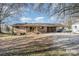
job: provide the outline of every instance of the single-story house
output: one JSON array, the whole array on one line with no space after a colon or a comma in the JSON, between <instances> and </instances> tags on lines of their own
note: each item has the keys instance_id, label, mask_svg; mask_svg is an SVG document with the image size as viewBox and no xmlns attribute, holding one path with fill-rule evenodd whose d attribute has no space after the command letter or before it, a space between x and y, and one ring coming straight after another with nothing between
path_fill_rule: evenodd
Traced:
<instances>
[{"instance_id":1,"label":"single-story house","mask_svg":"<svg viewBox=\"0 0 79 59\"><path fill-rule=\"evenodd\" d=\"M29 32L40 33L45 33L56 32L60 29L63 29L64 27L64 25L60 24L56 24L44 23L27 23L25 24L14 24L13 26L13 30L14 34L25 34Z\"/></svg>"}]
</instances>

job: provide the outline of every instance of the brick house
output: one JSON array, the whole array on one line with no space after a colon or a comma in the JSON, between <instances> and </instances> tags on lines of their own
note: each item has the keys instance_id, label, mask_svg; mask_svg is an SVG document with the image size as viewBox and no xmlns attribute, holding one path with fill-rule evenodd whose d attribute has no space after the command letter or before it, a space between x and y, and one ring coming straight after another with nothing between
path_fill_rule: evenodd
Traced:
<instances>
[{"instance_id":1,"label":"brick house","mask_svg":"<svg viewBox=\"0 0 79 59\"><path fill-rule=\"evenodd\" d=\"M63 29L65 27L61 24L56 24L44 23L28 23L24 24L14 24L13 27L13 32L16 34L20 35L21 34L25 34L29 32L38 33L46 33L57 32L58 29Z\"/></svg>"}]
</instances>

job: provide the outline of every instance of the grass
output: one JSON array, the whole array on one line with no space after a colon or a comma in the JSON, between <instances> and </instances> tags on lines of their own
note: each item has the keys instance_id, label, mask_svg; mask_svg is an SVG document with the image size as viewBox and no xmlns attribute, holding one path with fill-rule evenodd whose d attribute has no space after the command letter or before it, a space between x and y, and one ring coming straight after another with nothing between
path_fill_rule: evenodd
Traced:
<instances>
[{"instance_id":1,"label":"grass","mask_svg":"<svg viewBox=\"0 0 79 59\"><path fill-rule=\"evenodd\" d=\"M53 51L49 51L38 53L34 53L29 55L36 56L63 56L67 55L65 51L61 50L54 50Z\"/></svg>"},{"instance_id":2,"label":"grass","mask_svg":"<svg viewBox=\"0 0 79 59\"><path fill-rule=\"evenodd\" d=\"M27 48L23 51L19 51L19 53L15 52L14 53L13 55L18 55L24 56L22 55L27 56L68 56L70 54L66 53L66 50L64 49L59 49L61 48L55 49L51 49L53 50L47 49L46 50L44 49L50 46L46 45L48 46L44 45L43 46L37 45L33 45L35 46L31 46ZM41 51L37 51L40 49L43 49ZM34 51L36 52L31 52ZM16 53L17 54L15 54L15 53Z\"/></svg>"},{"instance_id":3,"label":"grass","mask_svg":"<svg viewBox=\"0 0 79 59\"><path fill-rule=\"evenodd\" d=\"M9 34L5 33L0 33L0 37L2 37L13 36L12 34L8 33Z\"/></svg>"},{"instance_id":4,"label":"grass","mask_svg":"<svg viewBox=\"0 0 79 59\"><path fill-rule=\"evenodd\" d=\"M27 43L25 44L26 46L24 48L22 48L22 50L20 50L20 48L18 48L18 51L16 51L17 49L15 47L12 47L12 48L11 47L6 49L8 49L8 51L12 51L12 52L4 54L8 56L11 55L13 56L13 55L19 55L20 56L20 55L22 56L23 54L24 56L69 56L69 55L75 55L75 54L71 54L66 52L66 50L62 48L61 50L60 48L54 48L54 49L52 48L52 49L47 49L48 47L50 47L50 45L53 45L53 44L50 44L49 40L51 41L48 37L44 39L43 38L38 40L38 41L36 41L32 39L34 41L30 42L28 44ZM0 37L13 36L11 34L0 34ZM42 50L42 51L38 52L38 50ZM26 47L27 45L30 45L30 46ZM17 41L17 44L21 39L19 41ZM48 43L48 44L45 44L45 43ZM79 55L79 54L76 54L76 55ZM22 40L25 39L23 38ZM26 41L27 42L28 39ZM40 44L39 42L41 42ZM47 50L45 50L46 48ZM21 45L24 46L24 45ZM40 40L42 40L40 41ZM46 40L48 40L46 41ZM24 43L24 41L23 42ZM10 43L11 44L11 42ZM11 37L12 38L12 37ZM13 42L13 41L12 42ZM22 41L21 41L22 42ZM18 46L17 46L18 47ZM35 50L36 50L36 51ZM35 52L34 51L35 51Z\"/></svg>"},{"instance_id":5,"label":"grass","mask_svg":"<svg viewBox=\"0 0 79 59\"><path fill-rule=\"evenodd\" d=\"M24 56L22 55L27 56L68 56L70 54L67 54L65 50L59 49L55 50L51 49L53 50L44 51L36 52L31 52L30 51L35 50L33 49L37 49L37 47L33 47L31 48L26 48L26 51L20 51L19 53L15 52L13 55L17 55L21 56L19 55ZM28 50L29 52L30 53L27 53ZM39 47L38 49L40 49ZM17 54L15 54L15 53L16 53Z\"/></svg>"}]
</instances>

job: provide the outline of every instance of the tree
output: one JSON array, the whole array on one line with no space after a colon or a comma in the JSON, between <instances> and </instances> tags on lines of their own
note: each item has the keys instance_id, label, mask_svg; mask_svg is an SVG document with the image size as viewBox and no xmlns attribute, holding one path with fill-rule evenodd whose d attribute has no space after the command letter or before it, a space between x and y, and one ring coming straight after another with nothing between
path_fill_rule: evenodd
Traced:
<instances>
[{"instance_id":1,"label":"tree","mask_svg":"<svg viewBox=\"0 0 79 59\"><path fill-rule=\"evenodd\" d=\"M68 23L71 21L73 22L75 19L72 18L79 18L79 4L78 3L44 3L44 4L42 3L42 4L34 4L35 7L34 7L34 10L38 11L39 12L47 14L49 17L53 17L58 20L57 21L62 21L63 22L69 21ZM45 4L47 7L45 8ZM70 20L70 21L69 20ZM64 23L63 24L64 24Z\"/></svg>"},{"instance_id":2,"label":"tree","mask_svg":"<svg viewBox=\"0 0 79 59\"><path fill-rule=\"evenodd\" d=\"M25 4L20 4L16 3L18 4L10 3L0 3L0 34L1 32L1 24L4 19L17 13L21 11L22 10L22 6Z\"/></svg>"},{"instance_id":3,"label":"tree","mask_svg":"<svg viewBox=\"0 0 79 59\"><path fill-rule=\"evenodd\" d=\"M79 15L75 15L76 13L79 14L79 4L78 3L71 3L70 5L69 3L21 3L19 4L19 3L13 3L13 4L12 3L6 3L4 4L4 3L0 3L0 25L4 19L8 17L13 15L23 10L22 8L24 7L24 8L27 8L27 7L29 8L32 10L48 15L48 17L55 17L59 21L59 20L63 20L66 19L66 20L69 20L69 18L76 17L76 16L79 17ZM0 32L1 32L1 29L0 29ZM0 28L2 28L0 27Z\"/></svg>"}]
</instances>

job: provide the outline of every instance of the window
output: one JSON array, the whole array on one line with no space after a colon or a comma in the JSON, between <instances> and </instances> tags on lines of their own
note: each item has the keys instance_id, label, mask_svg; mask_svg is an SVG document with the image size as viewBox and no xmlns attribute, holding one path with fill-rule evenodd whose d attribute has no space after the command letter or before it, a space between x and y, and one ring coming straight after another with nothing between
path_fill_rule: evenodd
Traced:
<instances>
[{"instance_id":1,"label":"window","mask_svg":"<svg viewBox=\"0 0 79 59\"><path fill-rule=\"evenodd\" d=\"M44 29L43 25L42 27L39 28Z\"/></svg>"},{"instance_id":2,"label":"window","mask_svg":"<svg viewBox=\"0 0 79 59\"><path fill-rule=\"evenodd\" d=\"M16 28L19 28L19 26L16 26Z\"/></svg>"},{"instance_id":3,"label":"window","mask_svg":"<svg viewBox=\"0 0 79 59\"><path fill-rule=\"evenodd\" d=\"M77 26L74 27L77 28Z\"/></svg>"}]
</instances>

